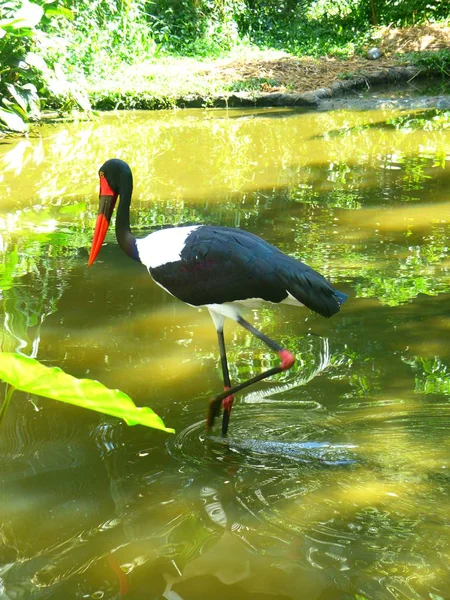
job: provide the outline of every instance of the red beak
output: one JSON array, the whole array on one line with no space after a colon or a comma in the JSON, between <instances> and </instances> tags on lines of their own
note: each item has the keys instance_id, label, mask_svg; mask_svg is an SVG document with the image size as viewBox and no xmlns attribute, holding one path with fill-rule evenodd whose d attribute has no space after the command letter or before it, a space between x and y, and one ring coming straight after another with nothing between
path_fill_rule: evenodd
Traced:
<instances>
[{"instance_id":1,"label":"red beak","mask_svg":"<svg viewBox=\"0 0 450 600\"><path fill-rule=\"evenodd\" d=\"M91 249L88 262L88 266L91 266L95 260L100 250L107 232L118 195L112 191L105 177L100 177L100 186L99 207L97 219L93 237Z\"/></svg>"}]
</instances>

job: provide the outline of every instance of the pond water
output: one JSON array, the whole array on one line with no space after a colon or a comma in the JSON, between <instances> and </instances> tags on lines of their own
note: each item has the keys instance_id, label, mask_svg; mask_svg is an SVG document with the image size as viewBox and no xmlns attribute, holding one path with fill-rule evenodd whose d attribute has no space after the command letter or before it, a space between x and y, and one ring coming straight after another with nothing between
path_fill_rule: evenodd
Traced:
<instances>
[{"instance_id":1,"label":"pond water","mask_svg":"<svg viewBox=\"0 0 450 600\"><path fill-rule=\"evenodd\" d=\"M248 600L445 599L450 588L450 151L449 115L437 112L307 112L275 108L262 111L231 110L115 113L86 122L45 126L29 139L0 142L0 247L1 351L20 352L79 377L89 377L128 393L138 405L150 405L176 433L171 435L43 398L16 392L0 431L0 598L14 600L104 598L191 600L205 598ZM98 167L112 156L127 160L133 169L135 185L131 219L138 238L161 226L201 222L246 228L317 269L350 297L339 314L328 320L301 308L268 306L247 315L256 326L295 352L298 361L290 371L237 395L227 438L220 437L220 426L205 434L207 400L222 389L216 334L208 313L186 306L154 284L144 268L121 253L112 229L95 265L86 267L98 202ZM233 382L240 381L278 363L275 357L234 323L225 326Z\"/></svg>"}]
</instances>

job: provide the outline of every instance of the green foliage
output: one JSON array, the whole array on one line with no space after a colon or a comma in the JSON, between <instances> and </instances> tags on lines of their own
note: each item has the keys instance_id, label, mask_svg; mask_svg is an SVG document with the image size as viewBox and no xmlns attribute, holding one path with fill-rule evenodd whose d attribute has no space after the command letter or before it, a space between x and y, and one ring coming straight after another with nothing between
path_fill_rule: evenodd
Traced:
<instances>
[{"instance_id":1,"label":"green foliage","mask_svg":"<svg viewBox=\"0 0 450 600\"><path fill-rule=\"evenodd\" d=\"M99 110L134 110L138 109L145 110L156 110L171 109L175 108L176 104L175 98L171 98L170 95L166 95L162 93L158 95L146 92L134 93L130 91L120 92L122 91L112 91L108 90L99 92L95 91L91 93L91 99L92 105Z\"/></svg>"},{"instance_id":2,"label":"green foliage","mask_svg":"<svg viewBox=\"0 0 450 600\"><path fill-rule=\"evenodd\" d=\"M275 3L265 0L248 0L247 5L250 10L246 10L239 21L241 35L246 36L254 43L263 48L270 47L285 50L298 55L306 54L316 56L331 54L346 56L353 54L355 49L362 40L363 34L370 28L365 2L342 1L337 3L328 0L299 2L285 0Z\"/></svg>"},{"instance_id":3,"label":"green foliage","mask_svg":"<svg viewBox=\"0 0 450 600\"><path fill-rule=\"evenodd\" d=\"M80 107L84 110L89 110L89 102L79 88L68 80L59 63L49 60L42 48L50 45L48 36L42 30L49 29L54 21L71 19L72 13L68 8L59 5L59 0L38 0L34 3L27 0L10 0L0 7L0 96L3 106L0 110L0 129L25 133L28 129L28 122L39 118L43 99L51 100L50 105L62 107L65 111L73 107Z\"/></svg>"},{"instance_id":4,"label":"green foliage","mask_svg":"<svg viewBox=\"0 0 450 600\"><path fill-rule=\"evenodd\" d=\"M93 76L100 78L109 73L119 64L137 62L155 54L157 49L153 37L152 24L148 21L146 3L142 0L88 0L73 3L73 20L61 27L61 23L54 23L52 30L54 35L65 41L54 48L54 56L64 63L66 69L74 75Z\"/></svg>"},{"instance_id":5,"label":"green foliage","mask_svg":"<svg viewBox=\"0 0 450 600\"><path fill-rule=\"evenodd\" d=\"M442 49L437 51L429 51L409 53L405 57L407 61L417 65L425 67L430 73L440 75L443 77L450 77L450 49Z\"/></svg>"},{"instance_id":6,"label":"green foliage","mask_svg":"<svg viewBox=\"0 0 450 600\"><path fill-rule=\"evenodd\" d=\"M449 9L447 0L386 0L383 2L374 1L375 11L378 20L378 24L387 25L392 24L396 26L405 26L423 23L430 20L448 19L449 15Z\"/></svg>"},{"instance_id":7,"label":"green foliage","mask_svg":"<svg viewBox=\"0 0 450 600\"><path fill-rule=\"evenodd\" d=\"M436 356L431 358L415 356L413 359L404 359L404 362L412 367L415 372L415 392L425 394L450 394L450 368L440 357Z\"/></svg>"},{"instance_id":8,"label":"green foliage","mask_svg":"<svg viewBox=\"0 0 450 600\"><path fill-rule=\"evenodd\" d=\"M428 131L440 131L450 129L450 111L444 111L437 109L432 109L430 110L417 112L416 114L408 114L397 116L391 119L387 120L387 123L394 126L398 130L409 132L421 130Z\"/></svg>"},{"instance_id":9,"label":"green foliage","mask_svg":"<svg viewBox=\"0 0 450 600\"><path fill-rule=\"evenodd\" d=\"M139 424L173 433L174 429L166 428L161 418L148 407L136 407L131 398L121 391L108 389L99 382L88 379L77 379L65 373L60 369L55 367L51 368L45 366L34 359L15 353L0 352L0 378L15 389L49 398L123 419L129 425ZM6 397L5 404L10 401L10 393Z\"/></svg>"},{"instance_id":10,"label":"green foliage","mask_svg":"<svg viewBox=\"0 0 450 600\"><path fill-rule=\"evenodd\" d=\"M254 77L249 79L243 80L238 80L231 83L225 88L234 91L259 91L266 85L273 87L280 85L278 81L272 78L262 77Z\"/></svg>"},{"instance_id":11,"label":"green foliage","mask_svg":"<svg viewBox=\"0 0 450 600\"><path fill-rule=\"evenodd\" d=\"M272 47L290 51L295 54L304 54L315 55L332 54L345 57L360 49L366 41L372 24L406 26L426 21L430 19L448 18L448 6L445 0L410 0L379 2L371 0L305 0L298 2L291 0L282 0L278 3L267 0L246 0L246 9L237 16L240 35L247 38L261 47Z\"/></svg>"},{"instance_id":12,"label":"green foliage","mask_svg":"<svg viewBox=\"0 0 450 600\"><path fill-rule=\"evenodd\" d=\"M85 90L115 76L117 97L102 95L98 108L132 108L137 99L122 98L123 65L136 65L168 54L203 57L216 56L242 45L256 45L263 49L274 48L300 55L322 56L327 53L346 58L361 49L368 40L372 23L404 25L448 17L445 0L391 0L381 3L370 0L283 0L276 2L269 0L88 0L9 0L0 6L0 126L10 130L24 132L28 131L28 122L38 119L42 108L51 108L66 112L74 109L91 110ZM421 56L416 62L443 74L449 73L449 50ZM161 101L150 98L136 104L142 108L161 108Z\"/></svg>"},{"instance_id":13,"label":"green foliage","mask_svg":"<svg viewBox=\"0 0 450 600\"><path fill-rule=\"evenodd\" d=\"M149 8L155 40L166 52L176 52L188 56L204 56L217 54L230 49L240 42L241 34L239 27L238 18L248 9L245 0L156 0Z\"/></svg>"},{"instance_id":14,"label":"green foliage","mask_svg":"<svg viewBox=\"0 0 450 600\"><path fill-rule=\"evenodd\" d=\"M309 20L320 22L328 21L330 23L360 27L365 28L368 23L373 24L403 26L411 25L435 19L448 17L448 6L446 0L387 0L381 3L374 0L315 0L303 3L304 13Z\"/></svg>"},{"instance_id":15,"label":"green foliage","mask_svg":"<svg viewBox=\"0 0 450 600\"><path fill-rule=\"evenodd\" d=\"M21 5L16 1L10 1L0 9L0 62L1 66L0 77L0 95L4 107L0 109L0 125L14 131L23 132L27 130L28 110L32 116L39 112L39 101L34 83L25 74L30 68L25 59L30 48L36 27L40 22L44 13L41 6L25 2Z\"/></svg>"}]
</instances>

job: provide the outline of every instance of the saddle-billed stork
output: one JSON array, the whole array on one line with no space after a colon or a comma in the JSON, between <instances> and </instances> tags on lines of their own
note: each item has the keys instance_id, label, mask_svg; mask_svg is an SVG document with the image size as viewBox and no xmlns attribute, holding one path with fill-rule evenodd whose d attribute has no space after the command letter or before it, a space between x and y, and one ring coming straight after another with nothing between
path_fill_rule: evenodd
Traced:
<instances>
[{"instance_id":1,"label":"saddle-billed stork","mask_svg":"<svg viewBox=\"0 0 450 600\"><path fill-rule=\"evenodd\" d=\"M227 433L229 419L235 393L259 381L290 368L296 359L293 354L255 328L241 316L239 305L254 300L305 306L325 317L329 317L338 312L347 295L337 290L321 275L310 267L287 255L254 234L239 229L219 226L199 225L168 228L156 231L141 239L137 239L131 234L129 213L133 187L132 171L126 162L118 159L109 159L99 170L100 182L99 209L88 264L93 265L103 243L118 196L120 196L116 222L116 236L121 249L131 258L145 265L154 281L171 294L189 305L208 307L217 332L224 386L224 391L210 400L206 427L210 429L223 404L222 434ZM225 318L230 318L246 329L279 355L282 363L235 386L231 386L223 333Z\"/></svg>"}]
</instances>

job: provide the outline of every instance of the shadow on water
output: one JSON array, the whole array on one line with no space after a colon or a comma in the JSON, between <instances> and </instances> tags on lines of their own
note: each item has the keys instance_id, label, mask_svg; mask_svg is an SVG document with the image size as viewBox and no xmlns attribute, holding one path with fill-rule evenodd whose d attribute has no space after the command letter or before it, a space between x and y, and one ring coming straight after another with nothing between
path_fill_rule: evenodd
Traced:
<instances>
[{"instance_id":1,"label":"shadow on water","mask_svg":"<svg viewBox=\"0 0 450 600\"><path fill-rule=\"evenodd\" d=\"M0 527L0 594L5 600L79 598L157 598L194 600L208 593L216 598L341 600L446 598L449 583L449 418L450 374L448 301L450 292L448 228L449 133L441 129L405 131L403 115L385 112L307 114L297 111L196 111L107 115L96 122L43 128L43 137L2 145L0 233L1 349L33 355L78 377L91 377L129 393L138 404L150 404L177 433L173 437L18 392L2 426L0 480L2 515ZM256 233L321 271L350 296L342 311L330 320L290 307L265 307L249 315L258 327L297 354L293 369L235 398L229 437L219 437L219 423L207 436L203 423L209 398L222 389L216 335L208 314L180 304L152 282L143 269L120 252L111 233L94 269L85 269L97 204L97 166L114 154L128 160L135 170L135 199L131 213L138 235L172 224L203 222L242 227ZM276 357L234 324L225 326L233 382L252 376L276 364ZM379 126L392 118L395 128Z\"/></svg>"},{"instance_id":2,"label":"shadow on water","mask_svg":"<svg viewBox=\"0 0 450 600\"><path fill-rule=\"evenodd\" d=\"M398 131L403 130L410 132L419 130L430 131L436 128L447 128L447 120L445 111L434 108L432 109L416 109L409 111L404 110L399 114L395 113L387 118L355 126L347 126L341 129L334 130L330 130L315 137L314 139L330 138L359 133L363 130L377 129Z\"/></svg>"},{"instance_id":3,"label":"shadow on water","mask_svg":"<svg viewBox=\"0 0 450 600\"><path fill-rule=\"evenodd\" d=\"M250 112L246 111L243 112L239 109L232 109L227 116L222 118L239 119L266 119L270 120L277 119L287 119L293 117L297 117L301 115L313 114L314 109L306 107L279 107L281 108L255 109Z\"/></svg>"}]
</instances>

